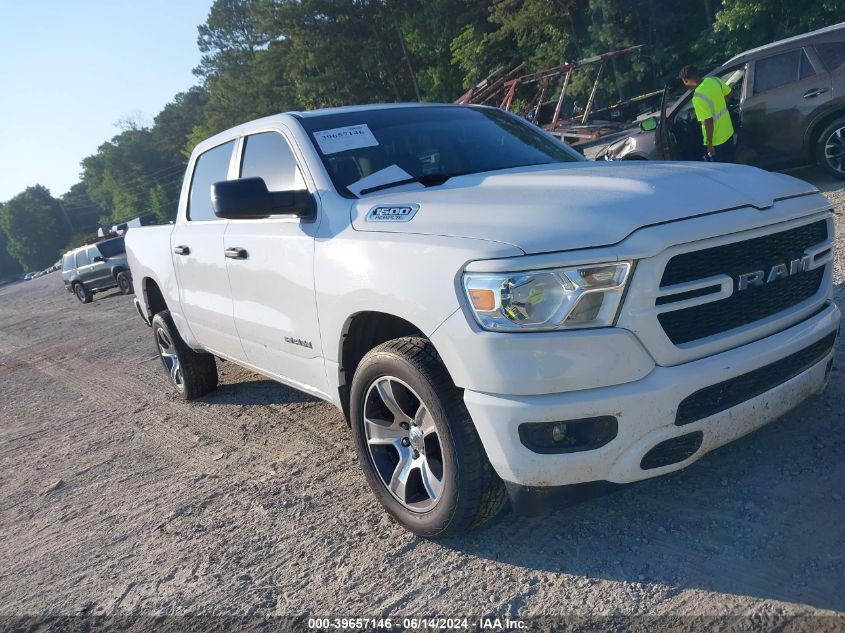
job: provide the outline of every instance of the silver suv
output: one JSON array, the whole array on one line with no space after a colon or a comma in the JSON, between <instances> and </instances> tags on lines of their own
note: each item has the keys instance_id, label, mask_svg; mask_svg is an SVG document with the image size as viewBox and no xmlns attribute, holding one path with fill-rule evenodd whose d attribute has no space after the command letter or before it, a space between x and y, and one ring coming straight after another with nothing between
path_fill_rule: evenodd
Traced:
<instances>
[{"instance_id":1,"label":"silver suv","mask_svg":"<svg viewBox=\"0 0 845 633\"><path fill-rule=\"evenodd\" d=\"M130 271L127 262L123 237L119 237L105 240L95 244L80 247L65 254L62 261L62 275L67 291L74 293L81 303L91 303L94 293L118 287L123 294L130 294L133 290Z\"/></svg>"}]
</instances>

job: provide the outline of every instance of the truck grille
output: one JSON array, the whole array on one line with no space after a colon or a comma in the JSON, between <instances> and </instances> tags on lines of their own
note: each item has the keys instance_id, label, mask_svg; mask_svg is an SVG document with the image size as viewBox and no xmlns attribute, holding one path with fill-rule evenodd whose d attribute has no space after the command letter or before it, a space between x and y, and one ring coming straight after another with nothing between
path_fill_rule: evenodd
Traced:
<instances>
[{"instance_id":1,"label":"truck grille","mask_svg":"<svg viewBox=\"0 0 845 633\"><path fill-rule=\"evenodd\" d=\"M667 263L661 281L661 287L698 280L717 275L730 275L735 285L733 294L726 299L659 314L658 321L673 344L679 345L724 332L768 317L811 298L818 292L824 276L824 266L738 292L736 286L738 276L757 270L767 271L774 265L801 258L807 249L823 242L828 238L827 221L821 220L816 222L778 233L674 256ZM665 300L655 305L666 304Z\"/></svg>"}]
</instances>

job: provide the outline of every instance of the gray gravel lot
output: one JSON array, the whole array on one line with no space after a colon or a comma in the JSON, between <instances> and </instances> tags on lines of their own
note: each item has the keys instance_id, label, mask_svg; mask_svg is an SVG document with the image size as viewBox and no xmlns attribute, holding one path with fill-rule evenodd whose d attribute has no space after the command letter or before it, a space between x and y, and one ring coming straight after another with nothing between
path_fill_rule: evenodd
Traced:
<instances>
[{"instance_id":1,"label":"gray gravel lot","mask_svg":"<svg viewBox=\"0 0 845 633\"><path fill-rule=\"evenodd\" d=\"M227 363L221 364L221 388L198 402L187 404L174 397L154 351L151 334L134 312L131 298L110 292L83 306L64 290L58 273L0 289L0 617L27 614L190 614L379 616L564 614L571 616L654 614L759 616L845 612L845 371L834 372L829 389L775 423L709 455L684 471L629 487L612 495L531 519L509 515L487 529L447 542L431 542L411 536L388 519L365 488L346 425L335 408ZM834 203L845 214L845 186L807 172ZM836 278L839 305L845 304L845 244L838 238ZM845 351L840 340L838 365L845 369ZM839 235L845 233L845 216L837 216Z\"/></svg>"}]
</instances>

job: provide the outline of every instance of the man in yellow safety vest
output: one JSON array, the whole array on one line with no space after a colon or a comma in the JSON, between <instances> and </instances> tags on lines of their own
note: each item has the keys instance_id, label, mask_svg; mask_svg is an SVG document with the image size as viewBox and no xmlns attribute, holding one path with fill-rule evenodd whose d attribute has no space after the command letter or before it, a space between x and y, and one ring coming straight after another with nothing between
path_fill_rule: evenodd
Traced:
<instances>
[{"instance_id":1,"label":"man in yellow safety vest","mask_svg":"<svg viewBox=\"0 0 845 633\"><path fill-rule=\"evenodd\" d=\"M694 65L688 65L683 67L680 73L680 79L686 87L694 89L692 101L696 117L702 126L703 142L706 149L705 160L720 162L734 162L736 147L734 139L734 128L725 98L731 93L731 88L717 77L709 76L702 79Z\"/></svg>"}]
</instances>

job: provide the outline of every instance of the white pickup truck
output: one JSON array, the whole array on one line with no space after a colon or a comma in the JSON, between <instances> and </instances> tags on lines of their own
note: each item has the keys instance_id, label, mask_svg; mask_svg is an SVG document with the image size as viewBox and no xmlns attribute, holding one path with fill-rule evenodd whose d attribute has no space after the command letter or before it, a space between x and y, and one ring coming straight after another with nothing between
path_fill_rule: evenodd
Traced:
<instances>
[{"instance_id":1,"label":"white pickup truck","mask_svg":"<svg viewBox=\"0 0 845 633\"><path fill-rule=\"evenodd\" d=\"M771 421L826 386L841 316L832 299L833 224L830 204L815 188L797 179L742 166L696 163L592 163L526 121L498 109L444 105L389 105L281 114L238 126L198 145L190 158L175 225L135 229L125 237L139 313L152 330L161 359L177 392L189 400L216 388L218 356L338 405L348 421L363 471L379 502L408 529L431 538L478 526L507 505L528 513L553 499L558 503L683 468L708 452Z\"/></svg>"}]
</instances>

